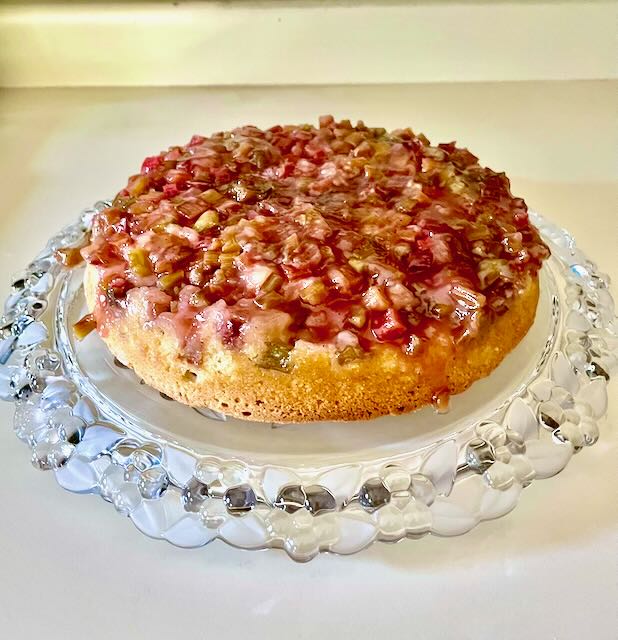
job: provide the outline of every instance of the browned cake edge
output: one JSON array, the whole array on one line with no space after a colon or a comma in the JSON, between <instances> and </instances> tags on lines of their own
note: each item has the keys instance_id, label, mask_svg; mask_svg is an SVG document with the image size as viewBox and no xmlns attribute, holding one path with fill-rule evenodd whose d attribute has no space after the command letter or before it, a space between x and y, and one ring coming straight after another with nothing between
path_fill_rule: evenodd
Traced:
<instances>
[{"instance_id":1,"label":"browned cake edge","mask_svg":"<svg viewBox=\"0 0 618 640\"><path fill-rule=\"evenodd\" d=\"M111 324L104 340L113 355L130 368L148 384L176 400L194 407L207 407L241 419L265 422L289 423L328 420L363 420L384 415L405 413L429 404L436 388L443 384L445 367L449 394L461 393L477 380L490 374L525 335L534 321L539 295L538 277L526 279L518 291L507 312L491 321L485 321L475 337L459 344L451 354L436 344L414 356L407 356L398 349L385 345L374 350L370 355L345 365L339 365L328 347L297 345L291 353L291 370L284 372L258 367L243 353L226 349L217 344L205 345L202 363L195 366L181 357L176 336L156 325L145 327L142 318L128 314ZM84 287L89 309L94 307L98 278L96 269L88 265L84 279Z\"/></svg>"}]
</instances>

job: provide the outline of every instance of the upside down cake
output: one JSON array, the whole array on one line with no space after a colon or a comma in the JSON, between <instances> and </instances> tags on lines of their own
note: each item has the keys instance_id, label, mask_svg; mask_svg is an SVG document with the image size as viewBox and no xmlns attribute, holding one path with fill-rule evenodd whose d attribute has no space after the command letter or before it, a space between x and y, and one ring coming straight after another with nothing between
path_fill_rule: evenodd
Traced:
<instances>
[{"instance_id":1,"label":"upside down cake","mask_svg":"<svg viewBox=\"0 0 618 640\"><path fill-rule=\"evenodd\" d=\"M472 153L451 143L434 145L408 128L391 131L324 116L314 125L274 126L264 131L252 125L193 139L147 159L109 207L95 216L89 245L80 251L87 263L84 284L92 323L114 355L153 387L182 402L250 420L284 422L363 419L407 412L430 403L439 405L490 373L524 336L534 320L539 292L538 272L549 251L530 222L525 201L512 196L507 176L482 167Z\"/></svg>"}]
</instances>

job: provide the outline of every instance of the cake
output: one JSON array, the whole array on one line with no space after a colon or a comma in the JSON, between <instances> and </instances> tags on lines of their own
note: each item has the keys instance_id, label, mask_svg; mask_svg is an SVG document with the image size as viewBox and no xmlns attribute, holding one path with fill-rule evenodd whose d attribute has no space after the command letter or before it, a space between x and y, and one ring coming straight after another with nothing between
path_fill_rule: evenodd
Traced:
<instances>
[{"instance_id":1,"label":"cake","mask_svg":"<svg viewBox=\"0 0 618 640\"><path fill-rule=\"evenodd\" d=\"M249 125L203 137L145 159L140 171L93 220L90 243L80 251L86 262L84 290L91 315L79 325L95 327L113 355L150 385L170 397L194 407L206 407L240 419L281 423L363 419L408 412L429 404L444 407L449 398L490 373L521 340L533 322L539 297L538 272L550 252L529 220L525 201L512 195L506 175L481 167L472 153L451 143L435 145L409 128L390 131L323 116L318 125L274 126L265 130Z\"/></svg>"}]
</instances>

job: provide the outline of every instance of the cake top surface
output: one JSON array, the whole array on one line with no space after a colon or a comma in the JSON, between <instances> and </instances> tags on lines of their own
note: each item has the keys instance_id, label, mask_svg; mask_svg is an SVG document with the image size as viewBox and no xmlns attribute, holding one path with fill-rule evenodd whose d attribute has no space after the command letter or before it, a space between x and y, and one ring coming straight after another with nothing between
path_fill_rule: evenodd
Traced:
<instances>
[{"instance_id":1,"label":"cake top surface","mask_svg":"<svg viewBox=\"0 0 618 640\"><path fill-rule=\"evenodd\" d=\"M90 245L82 250L83 257L100 271L100 288L96 316L100 330L120 311L138 303L150 319L173 323L187 356L198 360L201 342L208 331L233 349L258 341L269 346L264 366L282 364L286 352L298 341L334 344L346 360L383 343L395 345L410 354L431 337L447 337L454 343L477 332L481 317L504 313L518 288L528 275L535 275L550 252L529 220L525 201L512 196L507 176L479 166L477 157L452 143L432 146L424 136L403 128L391 132L324 116L318 125L276 126L263 130L250 125L205 137L196 135L186 144L145 159L139 174L132 176L108 208L95 216Z\"/></svg>"}]
</instances>

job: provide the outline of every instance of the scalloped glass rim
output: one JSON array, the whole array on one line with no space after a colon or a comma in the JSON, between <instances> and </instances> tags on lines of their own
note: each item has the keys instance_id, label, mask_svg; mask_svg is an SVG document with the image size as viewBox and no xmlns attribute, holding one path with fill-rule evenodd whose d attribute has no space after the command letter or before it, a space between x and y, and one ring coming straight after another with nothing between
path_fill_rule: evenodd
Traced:
<instances>
[{"instance_id":1,"label":"scalloped glass rim","mask_svg":"<svg viewBox=\"0 0 618 640\"><path fill-rule=\"evenodd\" d=\"M352 554L377 540L391 541L431 534L447 536L463 534L482 521L503 515L516 506L521 490L533 480L556 475L580 449L595 443L599 436L598 423L607 410L607 381L618 360L617 325L607 279L577 248L571 235L534 213L532 218L553 251L542 271L540 301L536 321L525 339L493 374L452 399L450 412L441 416L430 409L366 422L279 426L248 423L205 410L198 412L164 398L114 361L96 334L77 344L69 327L84 312L80 270L65 270L52 258L56 248L80 244L95 211L107 205L104 201L83 212L79 221L58 233L23 273L16 275L0 321L0 399L16 402L14 432L32 448L32 462L37 468L53 470L60 485L73 492L99 494L149 536L167 540L181 547L200 547L217 538L244 549L283 548L294 560L307 561L320 551Z\"/></svg>"}]
</instances>

